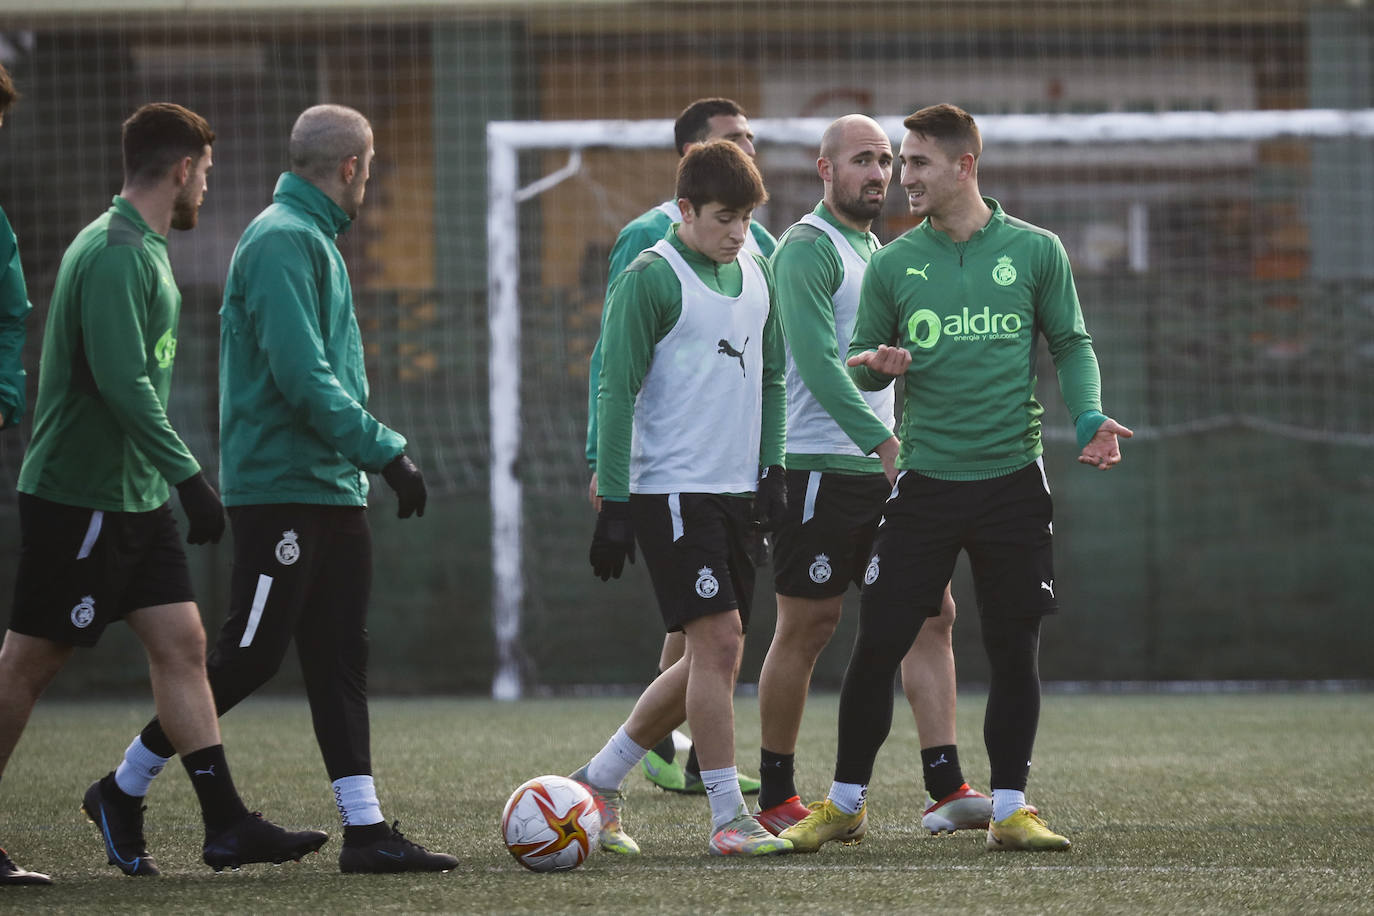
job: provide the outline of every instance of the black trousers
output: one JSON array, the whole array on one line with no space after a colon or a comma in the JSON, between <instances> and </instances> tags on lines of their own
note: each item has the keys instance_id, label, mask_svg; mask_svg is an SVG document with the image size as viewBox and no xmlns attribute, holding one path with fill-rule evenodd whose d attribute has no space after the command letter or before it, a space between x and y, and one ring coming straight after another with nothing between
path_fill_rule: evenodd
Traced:
<instances>
[{"instance_id":1,"label":"black trousers","mask_svg":"<svg viewBox=\"0 0 1374 916\"><path fill-rule=\"evenodd\" d=\"M372 541L365 508L285 504L235 507L228 510L235 542L229 613L207 658L207 672L219 716L226 712L270 680L278 670L291 643L295 642L309 701L315 734L330 780L371 773L369 720L366 694L368 651L367 613L372 577ZM144 744L167 757L170 747L155 720L144 733Z\"/></svg>"}]
</instances>

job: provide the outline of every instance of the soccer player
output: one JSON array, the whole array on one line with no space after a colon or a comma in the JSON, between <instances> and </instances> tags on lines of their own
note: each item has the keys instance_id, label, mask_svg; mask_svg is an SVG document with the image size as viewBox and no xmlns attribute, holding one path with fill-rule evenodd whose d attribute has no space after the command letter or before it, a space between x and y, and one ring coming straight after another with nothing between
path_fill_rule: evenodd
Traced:
<instances>
[{"instance_id":1,"label":"soccer player","mask_svg":"<svg viewBox=\"0 0 1374 916\"><path fill-rule=\"evenodd\" d=\"M293 638L304 676L316 735L345 830L339 865L343 872L448 871L458 863L453 856L431 852L409 840L382 816L372 777L366 684L368 603L372 570L371 536L366 516L369 471L379 472L398 495L398 517L424 514L427 493L420 471L405 453L407 441L367 412L368 386L347 268L335 240L360 212L374 154L372 129L362 114L341 105L319 105L300 114L288 140L291 169L278 179L272 203L247 226L231 259L221 313L220 368L221 472L234 535L234 563L229 612L207 664L218 714L226 712L274 676ZM123 791L141 800L173 751L159 716L130 745L114 776Z\"/></svg>"},{"instance_id":2,"label":"soccer player","mask_svg":"<svg viewBox=\"0 0 1374 916\"><path fill-rule=\"evenodd\" d=\"M571 777L589 786L602 813L601 847L625 855L640 851L621 823L621 784L651 748L686 718L695 740L713 823L709 849L713 854L755 856L787 852L791 845L771 835L747 812L734 763L733 694L752 597L754 570L745 547L749 530L774 525L787 501L782 468L785 423L784 348L765 259L742 250L753 210L768 198L752 160L731 142L717 139L693 149L679 162L676 185L681 221L612 282L603 325L603 358L598 399L599 513L589 557L595 573L604 580L619 576L638 539L667 630L685 633L685 653L647 687L630 716L600 752Z\"/></svg>"},{"instance_id":3,"label":"soccer player","mask_svg":"<svg viewBox=\"0 0 1374 916\"><path fill-rule=\"evenodd\" d=\"M733 100L722 98L703 98L693 102L680 113L674 124L675 147L680 157L702 143L717 139L730 140L750 157L755 156L754 135L749 128L746 111ZM652 208L630 222L619 233L609 256L609 277L612 282L640 253L664 237L671 225L680 219L678 200L670 199ZM642 766L645 777L662 788L676 792L699 793L704 791L694 750L690 751L685 765L677 756L671 733L645 756ZM597 496L597 398L603 346L599 338L590 357L588 429L586 455L591 474L588 496L595 510L601 508ZM773 253L777 241L760 222L751 220L744 244L745 250L767 257ZM660 673L682 656L685 640L681 633L669 633L665 638L659 662ZM751 536L750 550L755 557L766 555L760 532ZM740 782L745 795L759 791L759 781L741 774Z\"/></svg>"},{"instance_id":4,"label":"soccer player","mask_svg":"<svg viewBox=\"0 0 1374 916\"><path fill-rule=\"evenodd\" d=\"M25 381L22 353L26 337L26 321L32 307L27 298L27 292L15 234L4 211L0 208L0 429L16 428L22 419L26 404ZM0 884L51 884L49 875L26 870L15 864L4 849L0 849ZM0 122L20 96L7 70L0 63Z\"/></svg>"},{"instance_id":5,"label":"soccer player","mask_svg":"<svg viewBox=\"0 0 1374 916\"><path fill-rule=\"evenodd\" d=\"M222 503L166 417L181 301L167 256L167 231L194 228L207 187L214 134L203 118L177 104L155 103L140 107L123 125L124 185L109 210L82 230L64 254L55 284L44 337L33 433L18 483L22 542L12 616L0 656L0 772L13 751L37 698L78 646L95 646L107 625L123 618L144 645L156 704L198 797L205 826L204 861L217 870L250 862L282 862L317 850L328 838L319 831L289 832L248 811L235 789L225 757L205 668L205 636L170 505L168 482L175 483L189 521L188 544L218 543L225 525ZM108 861L130 875L157 875L157 865L145 850L141 799L127 797L108 777L89 786L82 807L101 833Z\"/></svg>"},{"instance_id":6,"label":"soccer player","mask_svg":"<svg viewBox=\"0 0 1374 916\"><path fill-rule=\"evenodd\" d=\"M878 122L857 113L833 121L822 137L817 169L824 186L824 200L785 233L771 261L787 346L787 451L788 511L772 539L778 623L758 681L762 733L758 817L775 834L808 816L793 781L795 748L814 664L836 629L849 582L860 583L895 469L900 444L894 434L893 389L861 392L847 374L843 363L857 312L860 288L870 257L881 247L870 229L885 200L893 163L890 141ZM992 801L969 788L959 766L955 734L956 689L952 637L955 605L946 589L937 616L923 627L902 665L903 680L921 739L922 770L928 793L922 825L933 832L987 827Z\"/></svg>"},{"instance_id":7,"label":"soccer player","mask_svg":"<svg viewBox=\"0 0 1374 916\"><path fill-rule=\"evenodd\" d=\"M859 388L879 391L900 376L905 382L899 473L864 577L858 633L841 692L838 751L834 780L826 801L802 822L782 832L801 851L813 851L829 840L847 841L864 827L867 791L876 755L890 728L892 676L926 618L936 616L959 551L969 552L991 676L983 733L991 768L993 811L985 840L989 850L1056 850L1071 846L1026 805L1025 791L1039 714L1038 646L1041 617L1057 610L1052 554L1052 505L1043 469L1039 403L1035 400L1037 338L1046 338L1081 447L1078 461L1105 470L1121 461L1118 439L1132 432L1101 413L1099 368L1082 316L1067 255L1054 234L1005 214L997 202L979 194L977 169L982 143L975 121L957 106L935 105L909 115L899 156L910 209L922 222L874 255L864 279L857 322L848 350L850 373Z\"/></svg>"}]
</instances>

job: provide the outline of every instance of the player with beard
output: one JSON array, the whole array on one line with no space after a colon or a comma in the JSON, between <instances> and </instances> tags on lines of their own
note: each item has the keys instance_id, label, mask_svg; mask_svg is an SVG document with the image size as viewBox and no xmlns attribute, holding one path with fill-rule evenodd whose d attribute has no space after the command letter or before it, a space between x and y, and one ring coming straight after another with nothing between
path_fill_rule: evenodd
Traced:
<instances>
[{"instance_id":1,"label":"player with beard","mask_svg":"<svg viewBox=\"0 0 1374 916\"><path fill-rule=\"evenodd\" d=\"M369 388L347 267L335 241L360 213L374 155L373 130L363 114L341 105L317 105L299 115L289 138L290 170L279 177L271 204L244 230L231 260L221 313L220 367L221 475L235 538L229 611L207 664L216 706L221 716L273 677L293 641L300 660L316 736L345 833L338 866L345 873L448 871L458 863L454 856L430 851L406 838L382 813L373 781L366 682L368 650L367 621L372 572L372 539L367 519L368 471L379 473L398 496L398 518L424 515L427 493L421 472L406 454L407 440L367 411ZM162 718L151 721L131 743L113 776L123 790L141 799L174 750Z\"/></svg>"},{"instance_id":2,"label":"player with beard","mask_svg":"<svg viewBox=\"0 0 1374 916\"><path fill-rule=\"evenodd\" d=\"M201 116L172 103L154 103L138 109L123 125L124 186L108 211L82 230L61 259L44 337L33 434L18 483L22 545L11 621L0 655L0 773L23 732L35 701L78 646L94 646L109 623L124 619L145 647L156 705L198 796L205 826L204 861L217 870L250 862L281 862L317 850L328 838L320 831L289 832L248 811L232 784L205 669L205 636L168 497L173 482L189 521L188 544L218 543L225 526L223 505L166 417L181 300L167 256L167 231L194 228L207 187L214 134ZM88 788L82 806L101 834L108 861L130 876L159 874L144 845L141 800L128 797L107 777Z\"/></svg>"},{"instance_id":3,"label":"player with beard","mask_svg":"<svg viewBox=\"0 0 1374 916\"><path fill-rule=\"evenodd\" d=\"M825 187L823 201L784 234L772 261L787 347L787 458L788 510L773 537L774 582L777 595L777 624L759 679L761 742L759 821L776 834L808 816L793 780L795 749L814 664L836 629L849 583L861 584L885 501L891 489L899 443L893 434L894 402L892 388L863 393L850 378L843 362L857 313L859 293L869 259L881 245L869 229L883 206L894 162L890 141L878 122L857 113L835 120L823 135L816 167ZM926 623L902 664L902 680L921 738L922 771L928 793L922 825L933 833L987 827L992 800L970 789L960 769L955 738L956 685L952 639L955 605L946 587L939 616ZM854 843L863 837L859 830L847 838Z\"/></svg>"}]
</instances>

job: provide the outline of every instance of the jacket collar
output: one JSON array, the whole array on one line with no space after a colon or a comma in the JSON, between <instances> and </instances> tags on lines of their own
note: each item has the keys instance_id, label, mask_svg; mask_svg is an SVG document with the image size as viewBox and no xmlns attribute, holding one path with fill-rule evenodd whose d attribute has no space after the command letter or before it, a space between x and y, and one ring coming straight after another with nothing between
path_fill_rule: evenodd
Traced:
<instances>
[{"instance_id":1,"label":"jacket collar","mask_svg":"<svg viewBox=\"0 0 1374 916\"><path fill-rule=\"evenodd\" d=\"M332 237L345 232L353 222L342 209L322 191L310 182L289 171L280 176L273 194L274 202L285 204L302 211L312 218L321 230Z\"/></svg>"}]
</instances>

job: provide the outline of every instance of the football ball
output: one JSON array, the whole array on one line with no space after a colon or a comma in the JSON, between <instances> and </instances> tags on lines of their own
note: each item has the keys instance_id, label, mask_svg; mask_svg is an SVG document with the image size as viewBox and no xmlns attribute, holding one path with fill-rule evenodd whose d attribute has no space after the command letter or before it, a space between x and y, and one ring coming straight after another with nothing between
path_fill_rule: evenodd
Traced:
<instances>
[{"instance_id":1,"label":"football ball","mask_svg":"<svg viewBox=\"0 0 1374 916\"><path fill-rule=\"evenodd\" d=\"M595 802L582 784L564 776L547 775L528 780L514 791L505 805L501 823L504 842L512 855L522 866L537 872L564 871L578 867L596 847L601 827L601 819Z\"/></svg>"}]
</instances>

